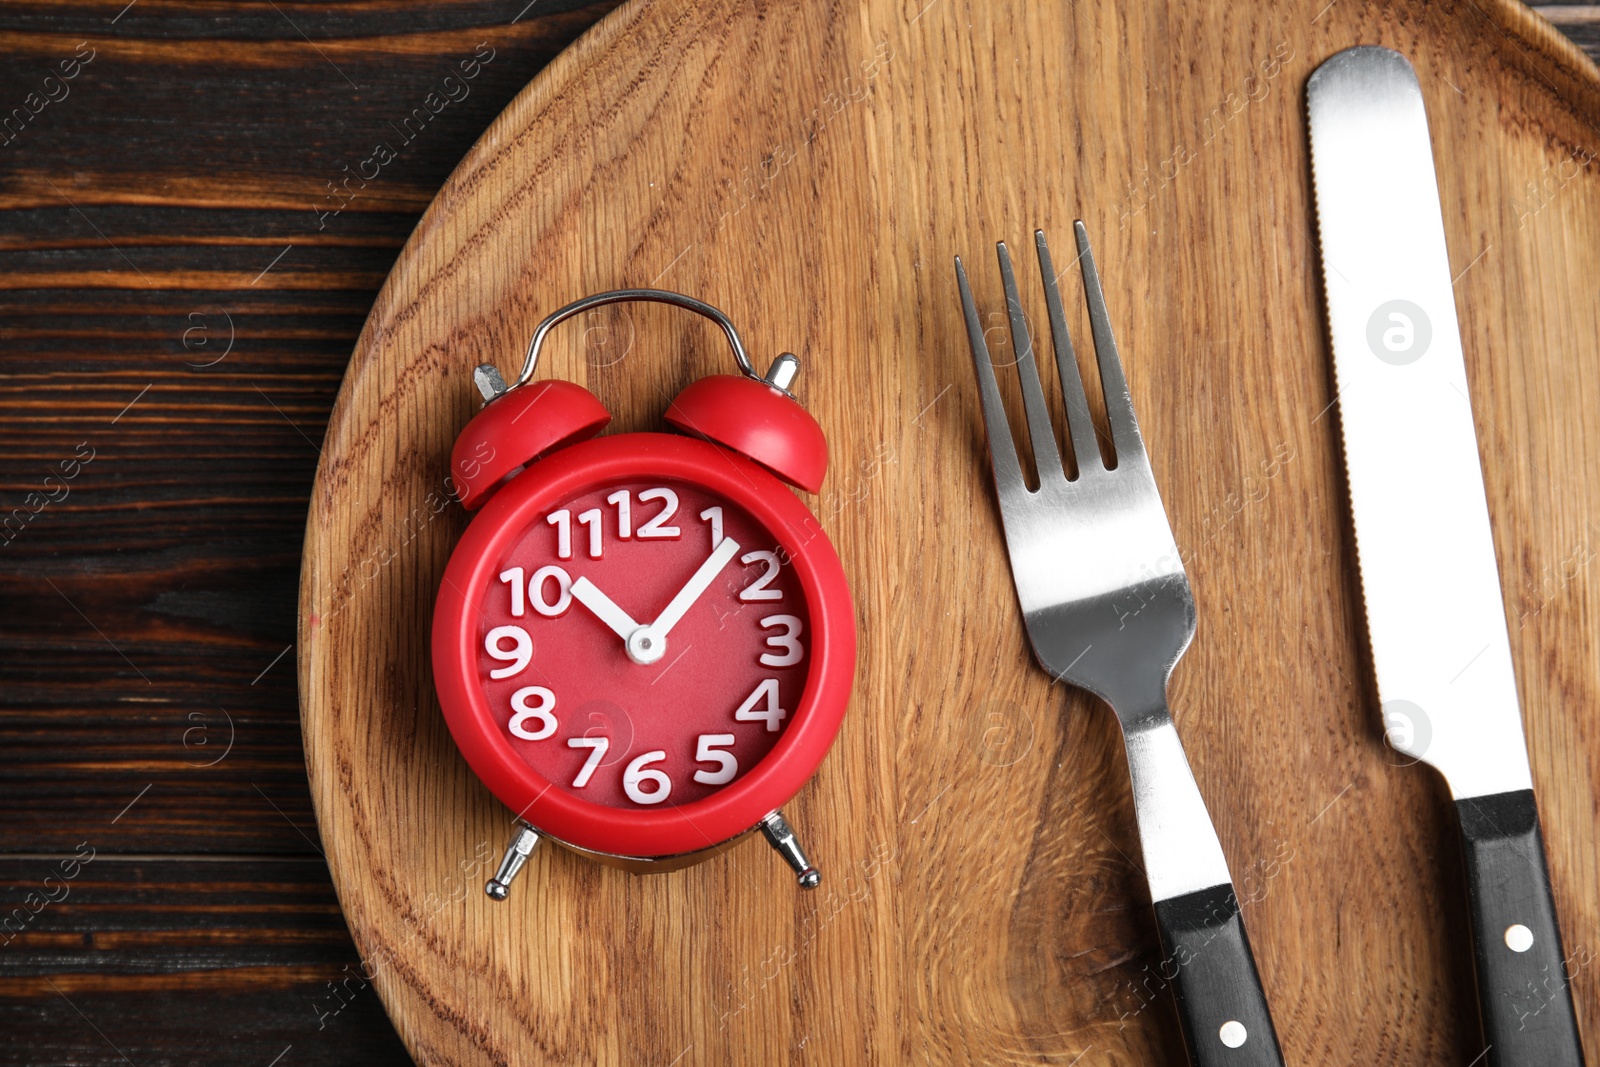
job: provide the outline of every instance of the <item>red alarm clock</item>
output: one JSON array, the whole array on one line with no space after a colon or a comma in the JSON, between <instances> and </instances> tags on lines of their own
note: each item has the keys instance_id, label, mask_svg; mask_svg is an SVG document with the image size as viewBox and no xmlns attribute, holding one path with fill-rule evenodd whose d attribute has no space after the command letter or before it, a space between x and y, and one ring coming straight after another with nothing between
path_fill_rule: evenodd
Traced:
<instances>
[{"instance_id":1,"label":"red alarm clock","mask_svg":"<svg viewBox=\"0 0 1600 1067\"><path fill-rule=\"evenodd\" d=\"M840 560L818 521L788 486L815 492L823 480L828 453L821 428L788 391L800 362L787 352L757 375L732 323L717 309L679 293L640 289L598 293L555 311L534 332L519 379L509 388L495 367L485 363L473 375L485 402L454 445L451 466L463 506L477 512L445 568L433 616L432 653L436 688L451 734L473 770L518 819L515 836L486 892L499 900L542 837L607 863L645 871L674 870L706 858L759 828L809 889L821 881L780 810L814 773L838 732L856 665L854 612ZM672 400L664 418L677 432L597 435L611 417L591 392L565 381L532 381L542 344L554 325L593 308L623 301L655 301L684 308L717 321L731 345L739 373L698 379Z\"/></svg>"}]
</instances>

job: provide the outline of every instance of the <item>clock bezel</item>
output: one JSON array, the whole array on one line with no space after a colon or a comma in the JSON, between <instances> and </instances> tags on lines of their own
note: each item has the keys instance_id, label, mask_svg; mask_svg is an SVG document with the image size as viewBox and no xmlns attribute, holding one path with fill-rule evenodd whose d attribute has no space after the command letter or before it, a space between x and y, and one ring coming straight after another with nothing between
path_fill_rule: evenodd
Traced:
<instances>
[{"instance_id":1,"label":"clock bezel","mask_svg":"<svg viewBox=\"0 0 1600 1067\"><path fill-rule=\"evenodd\" d=\"M434 609L432 643L436 690L451 734L471 768L499 799L530 824L560 840L593 851L643 858L698 851L739 836L786 802L812 777L837 735L853 683L856 649L854 612L841 562L817 519L786 485L760 466L715 444L685 436L647 432L610 435L571 445L533 463L501 487L471 522L447 564ZM737 780L707 797L666 809L628 809L587 801L541 776L518 756L492 713L477 674L479 656L476 620L507 549L550 509L604 484L655 479L681 480L703 488L741 507L773 537L800 585L810 619L807 671L801 698L772 749Z\"/></svg>"}]
</instances>

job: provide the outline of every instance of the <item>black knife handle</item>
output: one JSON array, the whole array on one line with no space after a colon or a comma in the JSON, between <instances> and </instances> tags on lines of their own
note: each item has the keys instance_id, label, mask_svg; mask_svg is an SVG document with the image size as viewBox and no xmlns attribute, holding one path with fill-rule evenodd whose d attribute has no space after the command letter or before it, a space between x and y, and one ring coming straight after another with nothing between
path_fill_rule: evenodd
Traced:
<instances>
[{"instance_id":1,"label":"black knife handle","mask_svg":"<svg viewBox=\"0 0 1600 1067\"><path fill-rule=\"evenodd\" d=\"M1457 800L1468 872L1479 997L1489 1067L1583 1067L1584 1058L1569 986L1570 973L1561 942L1549 881L1538 814L1531 789Z\"/></svg>"},{"instance_id":2,"label":"black knife handle","mask_svg":"<svg viewBox=\"0 0 1600 1067\"><path fill-rule=\"evenodd\" d=\"M1282 1057L1232 885L1223 884L1154 903L1154 907L1166 955L1163 977L1170 977L1192 1063L1197 1067L1283 1067Z\"/></svg>"}]
</instances>

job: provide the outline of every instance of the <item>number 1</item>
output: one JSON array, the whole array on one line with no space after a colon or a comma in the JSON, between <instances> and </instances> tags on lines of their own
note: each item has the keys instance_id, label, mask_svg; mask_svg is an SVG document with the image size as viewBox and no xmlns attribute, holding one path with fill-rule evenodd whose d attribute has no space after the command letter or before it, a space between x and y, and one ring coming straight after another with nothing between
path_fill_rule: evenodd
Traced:
<instances>
[{"instance_id":1,"label":"number 1","mask_svg":"<svg viewBox=\"0 0 1600 1067\"><path fill-rule=\"evenodd\" d=\"M608 503L616 507L617 511L618 538L623 539L630 539L632 535L631 530L631 491L624 489L612 494L606 498Z\"/></svg>"},{"instance_id":2,"label":"number 1","mask_svg":"<svg viewBox=\"0 0 1600 1067\"><path fill-rule=\"evenodd\" d=\"M511 613L513 617L524 617L525 610L524 568L516 567L507 570L499 574L498 581L509 584L510 590Z\"/></svg>"},{"instance_id":3,"label":"number 1","mask_svg":"<svg viewBox=\"0 0 1600 1067\"><path fill-rule=\"evenodd\" d=\"M572 559L571 532L571 512L567 509L561 509L550 514L547 518L547 523L557 527L557 556L561 559Z\"/></svg>"},{"instance_id":4,"label":"number 1","mask_svg":"<svg viewBox=\"0 0 1600 1067\"><path fill-rule=\"evenodd\" d=\"M578 523L588 527L589 533L588 557L592 559L598 559L602 557L602 512L597 508L580 513L577 518Z\"/></svg>"},{"instance_id":5,"label":"number 1","mask_svg":"<svg viewBox=\"0 0 1600 1067\"><path fill-rule=\"evenodd\" d=\"M714 550L723 539L723 509L718 505L704 510L699 514L699 518L709 523L711 536L711 546Z\"/></svg>"}]
</instances>

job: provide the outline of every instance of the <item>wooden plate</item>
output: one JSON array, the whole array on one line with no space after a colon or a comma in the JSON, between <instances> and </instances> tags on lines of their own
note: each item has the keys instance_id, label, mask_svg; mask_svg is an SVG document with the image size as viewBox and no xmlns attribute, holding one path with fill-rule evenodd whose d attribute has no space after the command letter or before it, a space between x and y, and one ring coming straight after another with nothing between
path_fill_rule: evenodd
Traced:
<instances>
[{"instance_id":1,"label":"wooden plate","mask_svg":"<svg viewBox=\"0 0 1600 1067\"><path fill-rule=\"evenodd\" d=\"M1427 95L1511 631L1556 893L1592 1062L1600 1051L1600 855L1595 830L1600 761L1600 488L1600 175L1593 165L1600 87L1593 65L1524 8L1508 3L1234 5L1214 0L1137 5L914 0L907 4L633 3L613 14L541 75L489 129L427 211L372 311L332 418L308 521L299 652L306 754L329 861L350 926L399 1031L420 1063L1172 1063L1183 1055L1142 879L1120 740L1109 712L1031 666L1001 545L951 263L962 253L996 325L1003 306L990 243L1044 227L1065 250L1075 216L1091 230L1152 459L1200 606L1199 636L1174 677L1172 703L1242 893L1259 964L1290 1064L1463 1064L1480 1054L1460 854L1443 785L1385 748L1365 658L1322 319L1303 116L1304 80L1326 56L1355 43L1388 43L1413 57ZM801 395L830 434L835 464L815 508L830 529L856 589L862 638L856 697L835 751L789 812L829 878L811 896L756 842L682 873L642 878L542 850L505 905L480 890L509 833L510 816L474 778L449 741L427 668L430 602L465 515L444 497L448 447L473 410L470 368L488 359L513 372L534 323L575 296L628 285L661 285L705 298L731 313L761 363L789 347L808 361ZM636 307L558 334L541 373L587 384L617 415L617 429L655 428L672 393L728 358L711 328L666 310ZM1044 314L1031 261L1023 273L1035 318Z\"/></svg>"}]
</instances>

